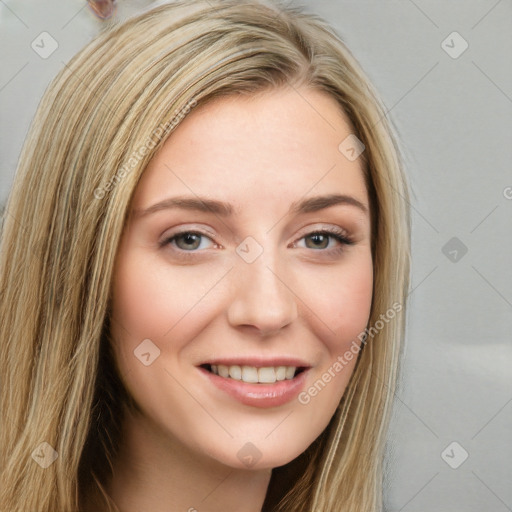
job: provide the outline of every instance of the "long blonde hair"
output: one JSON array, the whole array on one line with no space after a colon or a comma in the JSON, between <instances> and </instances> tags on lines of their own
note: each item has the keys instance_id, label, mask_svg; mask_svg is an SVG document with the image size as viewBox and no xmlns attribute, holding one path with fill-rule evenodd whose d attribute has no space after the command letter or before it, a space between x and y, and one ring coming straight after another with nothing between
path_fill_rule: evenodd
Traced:
<instances>
[{"instance_id":1,"label":"long blonde hair","mask_svg":"<svg viewBox=\"0 0 512 512\"><path fill-rule=\"evenodd\" d=\"M359 354L356 368L338 408L327 428L305 452L288 465L274 469L263 510L275 512L374 512L381 509L384 447L397 376L405 322L405 302L409 279L410 226L407 188L393 130L375 92L346 46L323 20L294 8L255 1L197 0L162 5L106 30L79 52L54 79L42 99L25 142L4 217L0 250L0 411L0 512L77 512L87 496L95 495L106 510L117 510L103 490L116 450L122 411L119 404L131 401L120 384L110 349L110 295L114 261L133 192L147 164L190 109L224 95L261 93L270 88L307 86L325 92L337 100L351 122L355 133L365 146L363 158L372 214L372 247L374 266L374 289L369 328L395 303L401 305L394 319L374 331ZM48 462L36 464L38 455Z\"/></svg>"}]
</instances>

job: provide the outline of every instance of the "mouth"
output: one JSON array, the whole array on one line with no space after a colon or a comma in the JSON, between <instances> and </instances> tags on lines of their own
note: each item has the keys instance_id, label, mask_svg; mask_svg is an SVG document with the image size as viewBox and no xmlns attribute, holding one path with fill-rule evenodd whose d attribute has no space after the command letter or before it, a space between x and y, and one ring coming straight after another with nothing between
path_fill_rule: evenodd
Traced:
<instances>
[{"instance_id":1,"label":"mouth","mask_svg":"<svg viewBox=\"0 0 512 512\"><path fill-rule=\"evenodd\" d=\"M292 380L309 368L305 366L287 366L283 365L277 366L259 366L241 365L211 364L207 363L199 366L212 374L225 378L252 384L273 384L277 382L288 380Z\"/></svg>"},{"instance_id":2,"label":"mouth","mask_svg":"<svg viewBox=\"0 0 512 512\"><path fill-rule=\"evenodd\" d=\"M248 358L215 360L201 364L197 368L207 384L207 393L211 394L212 400L217 400L217 397L228 396L245 405L258 408L270 408L282 406L293 401L304 387L312 367L295 358L283 357L264 360L260 358ZM221 391L220 396L215 390Z\"/></svg>"}]
</instances>

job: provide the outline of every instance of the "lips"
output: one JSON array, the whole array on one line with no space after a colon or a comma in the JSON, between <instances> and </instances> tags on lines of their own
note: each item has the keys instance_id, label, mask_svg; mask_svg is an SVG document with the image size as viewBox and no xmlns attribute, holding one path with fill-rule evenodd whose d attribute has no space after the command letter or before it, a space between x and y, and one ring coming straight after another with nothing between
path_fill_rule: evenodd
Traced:
<instances>
[{"instance_id":1,"label":"lips","mask_svg":"<svg viewBox=\"0 0 512 512\"><path fill-rule=\"evenodd\" d=\"M310 365L301 360L286 357L269 359L255 358L233 359L216 359L202 364L198 367L204 376L219 389L244 404L259 407L274 407L290 401L299 393L304 384Z\"/></svg>"}]
</instances>

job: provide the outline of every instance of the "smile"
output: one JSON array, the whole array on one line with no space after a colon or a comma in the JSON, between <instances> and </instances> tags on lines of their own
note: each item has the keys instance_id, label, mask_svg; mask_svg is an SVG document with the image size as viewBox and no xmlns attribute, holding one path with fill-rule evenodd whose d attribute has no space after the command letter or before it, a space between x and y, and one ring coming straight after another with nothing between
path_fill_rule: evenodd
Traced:
<instances>
[{"instance_id":1,"label":"smile","mask_svg":"<svg viewBox=\"0 0 512 512\"><path fill-rule=\"evenodd\" d=\"M306 369L304 367L288 366L274 366L263 367L232 365L213 365L207 364L202 367L214 374L222 377L250 383L271 384L279 381L290 380Z\"/></svg>"},{"instance_id":2,"label":"smile","mask_svg":"<svg viewBox=\"0 0 512 512\"><path fill-rule=\"evenodd\" d=\"M200 372L207 380L208 392L213 394L212 398L216 399L218 391L222 392L219 396L228 396L245 405L260 408L268 408L281 406L294 400L303 389L311 366L300 366L304 362L295 360L250 361L231 361L217 361L210 363L204 363L197 367ZM246 364L250 362L254 364Z\"/></svg>"}]
</instances>

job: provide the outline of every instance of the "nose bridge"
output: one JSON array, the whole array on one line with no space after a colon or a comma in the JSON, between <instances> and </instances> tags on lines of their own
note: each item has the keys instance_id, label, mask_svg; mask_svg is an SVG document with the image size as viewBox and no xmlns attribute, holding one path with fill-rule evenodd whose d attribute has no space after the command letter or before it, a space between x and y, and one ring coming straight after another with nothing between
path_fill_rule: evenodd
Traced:
<instances>
[{"instance_id":1,"label":"nose bridge","mask_svg":"<svg viewBox=\"0 0 512 512\"><path fill-rule=\"evenodd\" d=\"M255 260L244 259L244 255L237 257L235 277L237 281L233 289L233 294L228 313L229 321L233 326L250 325L265 333L273 332L287 325L297 317L297 308L296 299L291 290L290 275L280 257L278 249L270 246L270 242L267 238L267 245ZM242 248L248 248L241 243Z\"/></svg>"}]
</instances>

